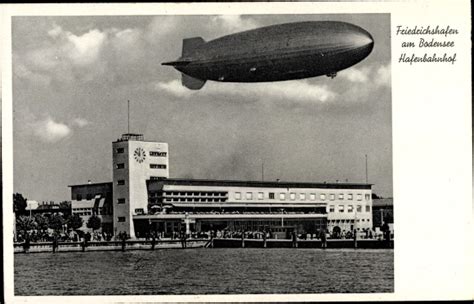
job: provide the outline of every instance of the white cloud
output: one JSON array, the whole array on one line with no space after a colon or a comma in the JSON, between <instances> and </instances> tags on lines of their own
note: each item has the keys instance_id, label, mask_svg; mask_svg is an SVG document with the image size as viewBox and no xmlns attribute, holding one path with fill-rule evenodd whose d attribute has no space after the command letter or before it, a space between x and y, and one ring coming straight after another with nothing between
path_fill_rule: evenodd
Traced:
<instances>
[{"instance_id":1,"label":"white cloud","mask_svg":"<svg viewBox=\"0 0 474 304\"><path fill-rule=\"evenodd\" d=\"M212 18L213 26L217 26L217 27L229 32L242 31L251 29L256 28L260 25L252 19L248 18L243 19L241 15L220 15Z\"/></svg>"},{"instance_id":2,"label":"white cloud","mask_svg":"<svg viewBox=\"0 0 474 304\"><path fill-rule=\"evenodd\" d=\"M69 32L66 33L67 39L71 43L72 47L66 46L66 54L72 59L75 64L82 65L87 65L96 62L98 58L103 45L106 38L106 33L101 32L98 30L94 29L80 36L77 36Z\"/></svg>"},{"instance_id":3,"label":"white cloud","mask_svg":"<svg viewBox=\"0 0 474 304\"><path fill-rule=\"evenodd\" d=\"M59 25L55 24L54 25L52 29L48 31L48 35L53 38L56 38L63 33L63 31L61 27Z\"/></svg>"},{"instance_id":4,"label":"white cloud","mask_svg":"<svg viewBox=\"0 0 474 304\"><path fill-rule=\"evenodd\" d=\"M55 143L69 136L73 131L65 124L59 122L55 122L52 118L49 117L41 121L31 122L31 126L33 129L35 135L39 137L43 141L51 143Z\"/></svg>"},{"instance_id":5,"label":"white cloud","mask_svg":"<svg viewBox=\"0 0 474 304\"><path fill-rule=\"evenodd\" d=\"M388 64L375 66L376 65L366 66L362 68L351 67L338 73L338 77L341 77L351 82L356 83L372 83L378 86L390 86L391 78L391 67L390 63L386 63Z\"/></svg>"},{"instance_id":6,"label":"white cloud","mask_svg":"<svg viewBox=\"0 0 474 304\"><path fill-rule=\"evenodd\" d=\"M360 83L364 83L368 81L371 70L369 67L365 67L360 69L352 67L347 69L340 72L338 76L346 79L350 81L351 82Z\"/></svg>"},{"instance_id":7,"label":"white cloud","mask_svg":"<svg viewBox=\"0 0 474 304\"><path fill-rule=\"evenodd\" d=\"M192 97L193 93L197 93L197 91L193 91L186 88L182 85L180 81L176 80L173 80L169 82L159 82L154 85L155 89L160 90L162 90L173 96L181 98L187 98Z\"/></svg>"},{"instance_id":8,"label":"white cloud","mask_svg":"<svg viewBox=\"0 0 474 304\"><path fill-rule=\"evenodd\" d=\"M375 80L376 84L380 86L390 86L391 84L391 65L389 62L388 64L380 66L376 71Z\"/></svg>"},{"instance_id":9,"label":"white cloud","mask_svg":"<svg viewBox=\"0 0 474 304\"><path fill-rule=\"evenodd\" d=\"M231 83L207 82L203 88L198 91L192 91L182 86L181 82L177 80L167 82L160 82L156 84L156 88L165 91L169 94L179 98L189 98L193 96L208 96L219 95L236 96L249 99L256 99L264 101L283 101L291 103L310 104L325 103L336 99L337 94L331 90L325 85L314 85L304 80L279 82L259 83L246 84L236 83Z\"/></svg>"},{"instance_id":10,"label":"white cloud","mask_svg":"<svg viewBox=\"0 0 474 304\"><path fill-rule=\"evenodd\" d=\"M81 128L86 126L90 124L86 119L82 118L75 118L72 122L72 124Z\"/></svg>"}]
</instances>

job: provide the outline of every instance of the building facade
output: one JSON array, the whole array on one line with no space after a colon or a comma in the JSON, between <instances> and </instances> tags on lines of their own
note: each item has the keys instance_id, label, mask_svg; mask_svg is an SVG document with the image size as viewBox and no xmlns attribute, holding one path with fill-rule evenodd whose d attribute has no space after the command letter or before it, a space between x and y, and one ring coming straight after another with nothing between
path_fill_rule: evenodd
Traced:
<instances>
[{"instance_id":1,"label":"building facade","mask_svg":"<svg viewBox=\"0 0 474 304\"><path fill-rule=\"evenodd\" d=\"M70 185L71 191L71 213L79 215L83 221L83 229L86 229L86 223L93 214L101 219L102 231L112 233L113 227L113 186L111 182L99 183L89 183L86 184Z\"/></svg>"},{"instance_id":2,"label":"building facade","mask_svg":"<svg viewBox=\"0 0 474 304\"><path fill-rule=\"evenodd\" d=\"M144 140L142 134L123 134L121 138L112 143L113 183L79 185L71 186L73 203L73 213L92 213L91 209L101 205L101 199L104 198L104 205L111 206L110 210L113 234L125 233L131 238L141 237L152 230L167 235L177 233L186 233L208 231L252 231L297 232L301 234L314 234L323 230L341 233L345 231L372 229L372 185L351 183L318 183L296 182L263 181L207 180L169 178L169 155L168 144ZM88 207L80 206L81 199ZM100 196L96 195L104 192L108 194ZM90 200L99 200L89 203L84 202Z\"/></svg>"},{"instance_id":3,"label":"building facade","mask_svg":"<svg viewBox=\"0 0 474 304\"><path fill-rule=\"evenodd\" d=\"M113 171L113 229L115 235L121 232L127 233L131 238L135 238L134 230L133 216L137 214L144 214L148 213L148 200L146 182L148 180L169 178L168 144L148 141L144 140L143 135L139 134L123 134L121 138L112 143Z\"/></svg>"},{"instance_id":4,"label":"building facade","mask_svg":"<svg viewBox=\"0 0 474 304\"><path fill-rule=\"evenodd\" d=\"M135 218L135 220L146 220L150 223L158 223L153 227L161 232L175 231L177 227L181 227L178 222L186 222L186 230L207 231L214 229L235 231L247 230L258 231L291 228L300 234L318 234L321 230L346 229L355 229L362 230L372 225L366 219L371 217L371 185L363 184L283 182L263 181L196 180L188 179L148 180L149 213ZM338 209L333 208L337 203Z\"/></svg>"}]
</instances>

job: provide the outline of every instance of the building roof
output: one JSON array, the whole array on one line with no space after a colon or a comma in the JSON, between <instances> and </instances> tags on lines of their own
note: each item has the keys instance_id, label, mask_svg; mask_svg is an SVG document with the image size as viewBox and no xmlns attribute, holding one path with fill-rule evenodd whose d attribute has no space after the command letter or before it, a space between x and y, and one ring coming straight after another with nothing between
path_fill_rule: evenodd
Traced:
<instances>
[{"instance_id":1,"label":"building roof","mask_svg":"<svg viewBox=\"0 0 474 304\"><path fill-rule=\"evenodd\" d=\"M76 200L72 200L71 203L71 207L72 209L79 208L90 208L99 207L99 208L103 207L105 202L105 198L100 198L100 194L93 199L89 200L79 200L81 201ZM98 203L97 205L97 201L99 199Z\"/></svg>"},{"instance_id":2,"label":"building roof","mask_svg":"<svg viewBox=\"0 0 474 304\"><path fill-rule=\"evenodd\" d=\"M373 207L393 207L393 198L384 198L380 199L373 199L372 204Z\"/></svg>"},{"instance_id":3,"label":"building roof","mask_svg":"<svg viewBox=\"0 0 474 304\"><path fill-rule=\"evenodd\" d=\"M172 179L148 180L147 184L150 190L161 190L164 185L202 186L216 186L239 187L256 187L279 188L315 188L338 189L365 189L370 190L373 184L343 183L324 183L302 182L267 181L253 181L231 180L196 179L184 179L170 178Z\"/></svg>"},{"instance_id":4,"label":"building roof","mask_svg":"<svg viewBox=\"0 0 474 304\"><path fill-rule=\"evenodd\" d=\"M112 182L100 182L98 183L89 183L73 185L68 185L68 187L72 187L89 186L98 186L110 184L112 187Z\"/></svg>"}]
</instances>

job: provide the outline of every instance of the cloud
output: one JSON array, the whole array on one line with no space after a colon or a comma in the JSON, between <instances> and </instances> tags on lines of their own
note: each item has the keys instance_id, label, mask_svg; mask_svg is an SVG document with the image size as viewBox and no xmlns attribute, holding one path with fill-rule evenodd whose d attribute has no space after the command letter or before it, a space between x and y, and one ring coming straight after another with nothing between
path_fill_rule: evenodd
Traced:
<instances>
[{"instance_id":1,"label":"cloud","mask_svg":"<svg viewBox=\"0 0 474 304\"><path fill-rule=\"evenodd\" d=\"M56 143L71 136L74 132L74 128L82 128L90 124L90 122L83 118L78 117L67 123L57 121L53 118L51 116L47 116L43 119L37 119L35 114L26 114L27 120L26 126L28 127L30 133L44 142L51 143Z\"/></svg>"},{"instance_id":2,"label":"cloud","mask_svg":"<svg viewBox=\"0 0 474 304\"><path fill-rule=\"evenodd\" d=\"M294 81L246 84L234 83L227 83L207 82L205 86L199 91L192 91L182 86L181 82L177 80L167 82L157 82L156 89L166 92L174 97L183 98L188 98L198 96L215 96L224 94L228 96L236 96L252 100L273 101L284 101L302 104L315 104L328 102L336 99L337 94L331 90L325 85L316 85L304 80Z\"/></svg>"},{"instance_id":3,"label":"cloud","mask_svg":"<svg viewBox=\"0 0 474 304\"><path fill-rule=\"evenodd\" d=\"M391 84L391 64L389 63L381 66L376 70L375 75L375 81L377 85L382 86L390 86Z\"/></svg>"},{"instance_id":4,"label":"cloud","mask_svg":"<svg viewBox=\"0 0 474 304\"><path fill-rule=\"evenodd\" d=\"M81 128L86 126L90 124L86 119L82 118L75 118L72 122L72 124Z\"/></svg>"},{"instance_id":5,"label":"cloud","mask_svg":"<svg viewBox=\"0 0 474 304\"><path fill-rule=\"evenodd\" d=\"M36 48L18 51L15 52L14 59L15 76L29 81L35 83L40 79L41 84L48 85L53 81L64 83L68 82L73 83L78 80L88 81L105 73L104 63L101 59L101 54L106 44L109 33L101 31L97 29L92 29L82 35L77 35L71 32L65 30L57 24L53 24L53 26L49 29L40 46Z\"/></svg>"},{"instance_id":6,"label":"cloud","mask_svg":"<svg viewBox=\"0 0 474 304\"><path fill-rule=\"evenodd\" d=\"M370 68L366 67L360 69L352 67L352 68L347 69L340 72L338 76L339 76L348 80L351 82L359 83L363 83L367 82L369 78Z\"/></svg>"},{"instance_id":7,"label":"cloud","mask_svg":"<svg viewBox=\"0 0 474 304\"><path fill-rule=\"evenodd\" d=\"M94 29L80 36L77 36L69 32L64 33L65 34L69 43L70 44L65 46L65 52L68 57L72 60L74 64L81 65L87 65L92 64L98 60L100 52L103 46L107 34Z\"/></svg>"},{"instance_id":8,"label":"cloud","mask_svg":"<svg viewBox=\"0 0 474 304\"><path fill-rule=\"evenodd\" d=\"M70 127L65 124L55 121L49 117L41 121L31 122L31 126L33 129L35 135L39 137L43 141L51 143L55 143L71 135L72 131Z\"/></svg>"},{"instance_id":9,"label":"cloud","mask_svg":"<svg viewBox=\"0 0 474 304\"><path fill-rule=\"evenodd\" d=\"M372 83L378 86L390 86L391 78L391 67L390 63L386 63L388 64L366 66L362 68L352 67L342 71L338 73L338 77L341 77L353 83Z\"/></svg>"},{"instance_id":10,"label":"cloud","mask_svg":"<svg viewBox=\"0 0 474 304\"><path fill-rule=\"evenodd\" d=\"M259 25L257 22L250 18L244 18L240 15L220 15L212 18L211 20L214 26L216 26L226 31L231 32L241 31L253 29L258 27Z\"/></svg>"}]
</instances>

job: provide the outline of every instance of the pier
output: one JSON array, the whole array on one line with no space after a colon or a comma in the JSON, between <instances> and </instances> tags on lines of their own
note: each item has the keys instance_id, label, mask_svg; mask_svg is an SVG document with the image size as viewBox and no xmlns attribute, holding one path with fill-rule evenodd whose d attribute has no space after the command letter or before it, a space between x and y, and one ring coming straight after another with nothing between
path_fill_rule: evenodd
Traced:
<instances>
[{"instance_id":1,"label":"pier","mask_svg":"<svg viewBox=\"0 0 474 304\"><path fill-rule=\"evenodd\" d=\"M258 239L236 238L216 238L212 239L185 239L153 240L101 241L79 242L32 242L27 246L23 243L14 243L14 254L26 253L55 252L77 252L100 251L118 251L141 250L178 249L197 248L291 248L340 249L344 248L349 249L394 249L394 241L367 239L362 239L355 241L351 239L329 239L324 242L320 240L280 239Z\"/></svg>"}]
</instances>

